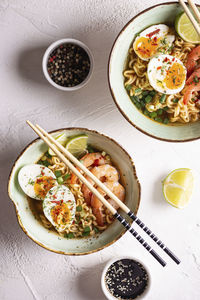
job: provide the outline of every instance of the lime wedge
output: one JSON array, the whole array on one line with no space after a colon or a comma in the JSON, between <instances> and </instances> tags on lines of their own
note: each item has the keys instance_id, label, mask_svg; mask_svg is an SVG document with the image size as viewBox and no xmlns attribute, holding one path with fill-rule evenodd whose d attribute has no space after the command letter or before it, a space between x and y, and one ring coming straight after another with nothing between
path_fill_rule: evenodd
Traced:
<instances>
[{"instance_id":1,"label":"lime wedge","mask_svg":"<svg viewBox=\"0 0 200 300\"><path fill-rule=\"evenodd\" d=\"M72 138L69 140L68 141L66 145L66 149L72 154L77 157L79 157L85 154L86 152L88 137L88 136L83 134L83 135L76 136Z\"/></svg>"},{"instance_id":2,"label":"lime wedge","mask_svg":"<svg viewBox=\"0 0 200 300\"><path fill-rule=\"evenodd\" d=\"M65 133L62 133L58 135L59 136L54 137L56 141L57 140L61 145L65 146L67 141L67 138ZM56 155L51 149L50 147L48 150L48 152L51 156L55 156Z\"/></svg>"},{"instance_id":3,"label":"lime wedge","mask_svg":"<svg viewBox=\"0 0 200 300\"><path fill-rule=\"evenodd\" d=\"M194 28L191 22L187 16L184 12L183 12L178 15L177 16L175 20L175 28L180 37L185 41L190 42L196 44L200 43L200 37Z\"/></svg>"},{"instance_id":4,"label":"lime wedge","mask_svg":"<svg viewBox=\"0 0 200 300\"><path fill-rule=\"evenodd\" d=\"M163 193L166 201L172 205L178 208L184 208L188 203L191 197L194 183L193 175L191 170L186 168L180 168L182 169L177 169L173 171L164 179L163 184Z\"/></svg>"}]
</instances>

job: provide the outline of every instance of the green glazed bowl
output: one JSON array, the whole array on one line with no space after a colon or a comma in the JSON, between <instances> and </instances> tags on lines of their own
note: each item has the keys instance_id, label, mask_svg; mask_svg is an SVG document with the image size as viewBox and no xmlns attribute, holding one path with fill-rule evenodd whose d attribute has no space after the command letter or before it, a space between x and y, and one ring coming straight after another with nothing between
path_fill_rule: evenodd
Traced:
<instances>
[{"instance_id":1,"label":"green glazed bowl","mask_svg":"<svg viewBox=\"0 0 200 300\"><path fill-rule=\"evenodd\" d=\"M15 207L18 220L19 223L24 232L34 241L41 246L51 251L62 254L71 255L80 255L92 253L102 249L110 245L120 238L126 231L122 225L116 220L102 233L98 237L78 239L66 239L47 229L36 219L30 209L27 197L21 189L18 183L18 171L25 165L37 162L40 158L47 150L47 145L40 139L36 139L27 146L19 156L12 167L8 183L8 193ZM140 201L140 184L137 177L134 164L128 153L116 142L112 139L95 131L83 128L68 128L56 130L52 133L57 135L62 132L66 132L66 136L72 136L82 134L87 134L89 143L99 150L103 150L110 154L114 163L120 171L122 181L126 189L126 194L125 203L131 210L137 213Z\"/></svg>"},{"instance_id":2,"label":"green glazed bowl","mask_svg":"<svg viewBox=\"0 0 200 300\"><path fill-rule=\"evenodd\" d=\"M156 5L145 10L137 15L126 24L117 37L113 45L110 55L108 65L108 79L111 93L115 103L122 114L133 126L142 132L150 136L164 141L175 142L191 141L200 138L200 122L198 122L180 125L175 125L171 126L158 123L148 118L139 111L131 101L124 87L124 81L123 72L125 68L129 48L133 41L137 33L154 24L167 23L171 23L173 26L176 15L183 11L178 2L169 2Z\"/></svg>"}]
</instances>

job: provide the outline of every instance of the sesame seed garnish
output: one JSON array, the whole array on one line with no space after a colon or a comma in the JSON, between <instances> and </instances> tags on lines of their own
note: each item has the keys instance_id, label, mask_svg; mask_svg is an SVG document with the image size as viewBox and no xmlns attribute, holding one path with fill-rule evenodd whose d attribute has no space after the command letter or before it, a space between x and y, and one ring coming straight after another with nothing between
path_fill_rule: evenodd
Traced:
<instances>
[{"instance_id":1,"label":"sesame seed garnish","mask_svg":"<svg viewBox=\"0 0 200 300\"><path fill-rule=\"evenodd\" d=\"M144 292L148 284L148 275L143 265L136 261L131 259L123 259L115 262L109 267L106 273L105 278L105 283L107 288L112 295L118 299L135 299Z\"/></svg>"}]
</instances>

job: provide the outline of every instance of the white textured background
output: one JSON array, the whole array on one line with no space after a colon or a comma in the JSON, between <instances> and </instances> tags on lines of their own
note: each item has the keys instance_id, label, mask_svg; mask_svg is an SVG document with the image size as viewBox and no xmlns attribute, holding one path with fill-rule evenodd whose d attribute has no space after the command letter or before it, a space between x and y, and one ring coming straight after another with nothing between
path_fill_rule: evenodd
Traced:
<instances>
[{"instance_id":1,"label":"white textured background","mask_svg":"<svg viewBox=\"0 0 200 300\"><path fill-rule=\"evenodd\" d=\"M146 262L151 271L152 285L148 300L200 300L200 199L199 195L200 141L180 144L172 144L155 140L144 135L132 127L117 110L109 92L107 81L107 62L110 49L117 34L124 25L136 14L149 6L160 2L155 0L51 0L35 0L29 1L17 0L0 0L1 49L0 54L0 169L0 300L36 299L41 300L50 299L85 300L105 300L100 287L100 277L102 268L106 261L118 255L132 255ZM133 157L142 187L142 196L139 215L182 259L181 265L177 266L163 254L168 263L164 270L128 233L116 243L101 252L82 257L68 257L48 252L29 239L21 230L17 222L13 205L7 195L7 178L13 162L21 150L36 136L25 123L26 119L37 122L48 130L64 127L80 126L98 130L111 136L123 145ZM43 77L41 69L41 61L45 48L54 41L66 37L78 38L88 45L94 54L95 66L92 78L88 85L77 92L67 93L59 91L50 86ZM161 190L161 181L168 172L179 167L189 167L196 171L197 191L188 207L180 211L165 203Z\"/></svg>"}]
</instances>

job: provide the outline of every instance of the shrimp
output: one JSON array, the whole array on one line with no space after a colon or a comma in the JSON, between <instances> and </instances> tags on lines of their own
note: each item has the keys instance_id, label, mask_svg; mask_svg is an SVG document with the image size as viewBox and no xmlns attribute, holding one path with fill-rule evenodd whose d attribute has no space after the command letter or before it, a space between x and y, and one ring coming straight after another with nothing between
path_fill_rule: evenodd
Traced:
<instances>
[{"instance_id":1,"label":"shrimp","mask_svg":"<svg viewBox=\"0 0 200 300\"><path fill-rule=\"evenodd\" d=\"M82 186L82 190L81 188L86 204L87 202L87 205L91 205L91 199L92 193L89 189L84 183ZM93 186L94 184L94 183L89 176L86 176L87 181L89 181Z\"/></svg>"},{"instance_id":2,"label":"shrimp","mask_svg":"<svg viewBox=\"0 0 200 300\"><path fill-rule=\"evenodd\" d=\"M83 156L80 160L82 162L85 167L89 168L91 166L97 166L105 164L105 160L101 153L97 152L95 153L89 153ZM77 182L78 177L73 173L71 177L71 184L76 184ZM78 167L77 169L80 171L80 170Z\"/></svg>"},{"instance_id":3,"label":"shrimp","mask_svg":"<svg viewBox=\"0 0 200 300\"><path fill-rule=\"evenodd\" d=\"M189 53L187 60L186 66L188 74L188 75L192 75L190 74L196 69L194 68L198 66L198 63L200 59L200 45L196 47Z\"/></svg>"},{"instance_id":4,"label":"shrimp","mask_svg":"<svg viewBox=\"0 0 200 300\"><path fill-rule=\"evenodd\" d=\"M187 105L187 103L191 100L193 92L195 92L200 91L200 68L195 71L190 76L187 80L186 82L187 88L186 86L185 91L183 101L184 104Z\"/></svg>"},{"instance_id":5,"label":"shrimp","mask_svg":"<svg viewBox=\"0 0 200 300\"><path fill-rule=\"evenodd\" d=\"M117 182L119 179L119 175L117 170L113 166L106 164L102 165L97 167L95 167L91 170L92 174L102 181L102 182L109 181Z\"/></svg>"},{"instance_id":6,"label":"shrimp","mask_svg":"<svg viewBox=\"0 0 200 300\"><path fill-rule=\"evenodd\" d=\"M93 214L95 215L98 225L103 226L105 222L105 218L102 210L103 206L102 202L94 195L92 195L91 199L91 203ZM110 190L123 202L124 202L125 195L125 191L124 187L118 182L108 181L103 184ZM109 199L106 200L117 210L119 207L119 205L113 200L109 198ZM106 194L102 189L98 187L97 189L104 197Z\"/></svg>"}]
</instances>

